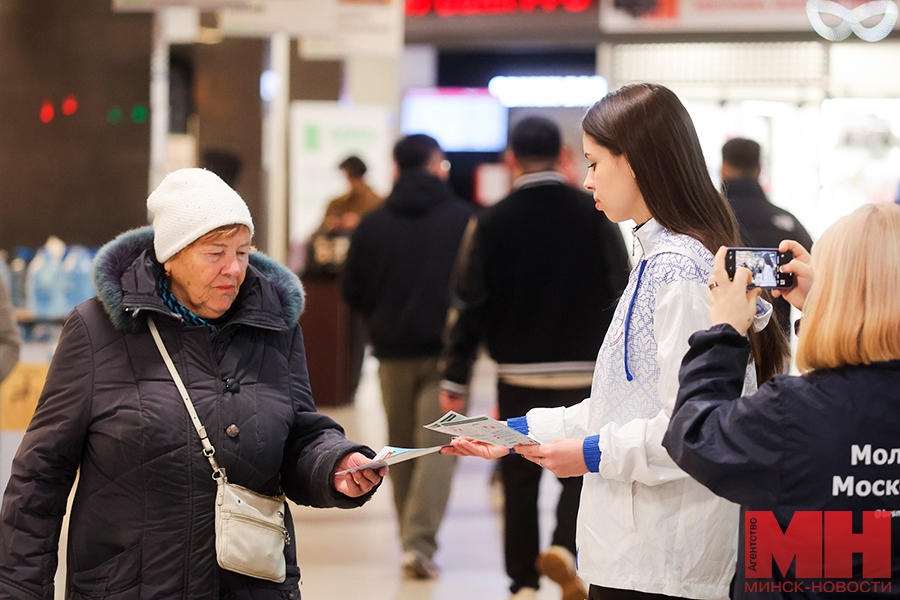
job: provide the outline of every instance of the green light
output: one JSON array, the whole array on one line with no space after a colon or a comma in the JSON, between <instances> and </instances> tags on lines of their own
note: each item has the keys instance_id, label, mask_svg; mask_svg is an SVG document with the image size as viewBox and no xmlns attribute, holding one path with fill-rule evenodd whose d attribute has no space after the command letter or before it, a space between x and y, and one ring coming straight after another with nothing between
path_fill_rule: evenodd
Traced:
<instances>
[{"instance_id":1,"label":"green light","mask_svg":"<svg viewBox=\"0 0 900 600\"><path fill-rule=\"evenodd\" d=\"M120 123L123 119L124 115L122 110L120 106L114 104L107 113L107 123L114 125Z\"/></svg>"},{"instance_id":2,"label":"green light","mask_svg":"<svg viewBox=\"0 0 900 600\"><path fill-rule=\"evenodd\" d=\"M133 108L131 114L131 118L134 123L142 123L146 121L148 116L147 108L142 105L138 105Z\"/></svg>"}]
</instances>

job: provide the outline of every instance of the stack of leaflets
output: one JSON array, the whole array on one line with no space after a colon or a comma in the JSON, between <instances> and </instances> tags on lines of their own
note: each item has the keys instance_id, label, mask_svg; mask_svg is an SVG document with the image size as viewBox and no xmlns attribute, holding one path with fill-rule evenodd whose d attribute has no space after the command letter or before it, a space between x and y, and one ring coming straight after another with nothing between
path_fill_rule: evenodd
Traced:
<instances>
[{"instance_id":1,"label":"stack of leaflets","mask_svg":"<svg viewBox=\"0 0 900 600\"><path fill-rule=\"evenodd\" d=\"M519 432L503 423L485 415L470 417L451 411L433 423L423 427L456 437L461 437L492 444L502 445L511 448L518 445L535 445L541 443L537 439ZM445 446L437 446L426 448L404 448L384 446L370 462L350 469L337 472L338 475L362 469L376 469L437 452Z\"/></svg>"},{"instance_id":2,"label":"stack of leaflets","mask_svg":"<svg viewBox=\"0 0 900 600\"><path fill-rule=\"evenodd\" d=\"M444 433L453 436L461 437L492 444L502 445L511 448L517 445L534 445L542 443L529 435L524 434L510 427L503 423L485 415L470 417L451 411L433 423L425 426L428 429Z\"/></svg>"}]
</instances>

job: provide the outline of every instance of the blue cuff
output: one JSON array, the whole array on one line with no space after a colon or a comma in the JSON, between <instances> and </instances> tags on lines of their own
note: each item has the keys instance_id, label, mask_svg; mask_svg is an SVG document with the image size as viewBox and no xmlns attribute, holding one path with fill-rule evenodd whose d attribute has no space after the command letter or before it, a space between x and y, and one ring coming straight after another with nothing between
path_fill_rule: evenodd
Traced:
<instances>
[{"instance_id":1,"label":"blue cuff","mask_svg":"<svg viewBox=\"0 0 900 600\"><path fill-rule=\"evenodd\" d=\"M599 449L599 435L585 437L583 444L583 451L585 463L589 472L595 473L599 473L599 465L601 457L601 452Z\"/></svg>"},{"instance_id":2,"label":"blue cuff","mask_svg":"<svg viewBox=\"0 0 900 600\"><path fill-rule=\"evenodd\" d=\"M524 435L528 435L529 431L527 417L522 417L515 417L507 419L507 425L511 428L515 430Z\"/></svg>"}]
</instances>

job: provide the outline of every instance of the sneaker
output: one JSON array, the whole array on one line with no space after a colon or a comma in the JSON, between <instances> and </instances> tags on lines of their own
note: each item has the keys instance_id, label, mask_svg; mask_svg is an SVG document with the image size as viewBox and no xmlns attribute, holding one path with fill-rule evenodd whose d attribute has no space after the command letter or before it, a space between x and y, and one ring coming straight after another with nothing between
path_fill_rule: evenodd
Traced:
<instances>
[{"instance_id":1,"label":"sneaker","mask_svg":"<svg viewBox=\"0 0 900 600\"><path fill-rule=\"evenodd\" d=\"M522 587L515 593L510 596L509 600L537 600L537 591L535 588L527 587Z\"/></svg>"},{"instance_id":2,"label":"sneaker","mask_svg":"<svg viewBox=\"0 0 900 600\"><path fill-rule=\"evenodd\" d=\"M403 576L408 579L425 580L436 578L438 575L438 571L437 567L432 560L420 552L414 551L408 551L403 554L402 565Z\"/></svg>"},{"instance_id":3,"label":"sneaker","mask_svg":"<svg viewBox=\"0 0 900 600\"><path fill-rule=\"evenodd\" d=\"M536 561L536 570L561 586L562 590L562 600L586 600L588 596L587 591L583 583L577 575L575 569L575 558L569 550L561 546L551 546L547 551L539 555Z\"/></svg>"}]
</instances>

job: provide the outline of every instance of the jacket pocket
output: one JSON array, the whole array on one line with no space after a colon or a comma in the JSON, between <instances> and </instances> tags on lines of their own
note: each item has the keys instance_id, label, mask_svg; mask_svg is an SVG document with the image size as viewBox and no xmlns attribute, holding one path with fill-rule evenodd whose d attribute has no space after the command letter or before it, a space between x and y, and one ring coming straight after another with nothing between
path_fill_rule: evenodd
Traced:
<instances>
[{"instance_id":1,"label":"jacket pocket","mask_svg":"<svg viewBox=\"0 0 900 600\"><path fill-rule=\"evenodd\" d=\"M94 568L83 571L71 573L71 588L68 596L68 600L79 600L83 598L115 598L118 593L128 590L140 582L142 549L140 544L136 544Z\"/></svg>"}]
</instances>

